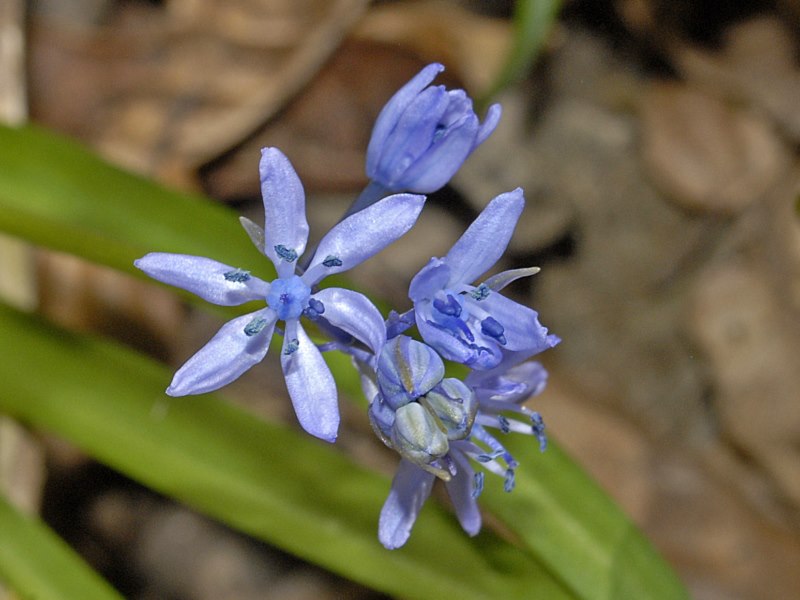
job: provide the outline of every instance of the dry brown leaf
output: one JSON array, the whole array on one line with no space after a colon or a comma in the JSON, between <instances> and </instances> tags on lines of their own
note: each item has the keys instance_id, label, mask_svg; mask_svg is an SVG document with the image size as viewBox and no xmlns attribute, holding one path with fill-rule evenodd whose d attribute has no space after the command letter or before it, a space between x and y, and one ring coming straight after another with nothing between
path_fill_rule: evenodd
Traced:
<instances>
[{"instance_id":1,"label":"dry brown leaf","mask_svg":"<svg viewBox=\"0 0 800 600\"><path fill-rule=\"evenodd\" d=\"M785 154L767 122L746 110L729 106L717 98L684 84L672 83L653 83L642 99L642 122L643 156L648 173L666 196L685 208L706 212L729 214L738 212L763 195L782 170Z\"/></svg>"},{"instance_id":2,"label":"dry brown leaf","mask_svg":"<svg viewBox=\"0 0 800 600\"><path fill-rule=\"evenodd\" d=\"M364 10L368 0L239 1L197 0L170 2L165 9L153 8L126 13L104 26L87 31L70 30L40 22L35 24L31 64L33 106L39 119L59 126L92 142L108 156L138 171L157 174L177 168L193 169L240 142L274 114L305 85L333 51Z\"/></svg>"}]
</instances>

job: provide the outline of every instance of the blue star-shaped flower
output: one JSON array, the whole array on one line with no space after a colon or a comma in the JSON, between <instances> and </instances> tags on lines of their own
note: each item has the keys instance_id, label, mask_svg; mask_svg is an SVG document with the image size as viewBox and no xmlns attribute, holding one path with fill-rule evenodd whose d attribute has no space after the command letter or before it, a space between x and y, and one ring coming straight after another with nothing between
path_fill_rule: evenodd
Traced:
<instances>
[{"instance_id":1,"label":"blue star-shaped flower","mask_svg":"<svg viewBox=\"0 0 800 600\"><path fill-rule=\"evenodd\" d=\"M328 441L336 440L339 418L335 381L319 350L306 333L300 321L301 316L324 322L351 335L377 354L385 342L385 325L379 312L364 295L350 290L333 287L314 292L315 286L326 276L348 270L374 255L408 231L415 222L424 204L425 196L405 194L391 196L341 221L321 241L306 269L300 273L297 262L306 248L308 233L304 192L300 181L288 159L277 148L262 149L260 174L265 213L264 230L247 220L242 223L259 248L274 264L278 277L269 283L247 272L205 257L163 253L151 253L134 262L136 266L155 279L185 289L217 305L238 305L255 300L265 301L266 307L234 319L225 324L214 337L177 371L166 393L173 396L210 392L230 383L265 357L278 321L285 321L281 361L287 387L300 424L311 434Z\"/></svg>"}]
</instances>

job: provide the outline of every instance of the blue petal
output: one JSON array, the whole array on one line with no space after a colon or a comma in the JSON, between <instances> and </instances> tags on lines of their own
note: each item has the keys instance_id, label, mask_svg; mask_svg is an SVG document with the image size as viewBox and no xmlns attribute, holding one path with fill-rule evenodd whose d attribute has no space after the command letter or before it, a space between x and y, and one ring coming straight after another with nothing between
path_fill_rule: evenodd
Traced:
<instances>
[{"instance_id":1,"label":"blue petal","mask_svg":"<svg viewBox=\"0 0 800 600\"><path fill-rule=\"evenodd\" d=\"M303 278L310 287L327 275L337 273L350 269L374 255L406 233L415 223L424 205L425 197L420 195L404 194L396 194L383 199L343 220L331 229L321 241L313 259Z\"/></svg>"},{"instance_id":2,"label":"blue petal","mask_svg":"<svg viewBox=\"0 0 800 600\"><path fill-rule=\"evenodd\" d=\"M172 396L180 396L206 393L220 388L232 382L265 357L274 331L276 316L270 309L263 309L234 319L226 323L210 341L193 356L177 371L166 393ZM266 319L266 325L258 334L250 336L245 334L245 327L256 318Z\"/></svg>"},{"instance_id":3,"label":"blue petal","mask_svg":"<svg viewBox=\"0 0 800 600\"><path fill-rule=\"evenodd\" d=\"M288 158L276 148L263 148L259 169L265 213L264 242L264 253L271 259L281 278L294 273L296 265L281 258L275 248L279 246L292 251L298 256L302 255L305 249L309 230L305 212L305 197L302 185Z\"/></svg>"},{"instance_id":4,"label":"blue petal","mask_svg":"<svg viewBox=\"0 0 800 600\"><path fill-rule=\"evenodd\" d=\"M398 188L407 189L422 193L431 193L443 187L455 174L473 150L478 127L478 119L474 114L466 117L463 122L445 131L442 137L435 142L413 165L408 168L398 180Z\"/></svg>"},{"instance_id":5,"label":"blue petal","mask_svg":"<svg viewBox=\"0 0 800 600\"><path fill-rule=\"evenodd\" d=\"M298 420L305 431L325 441L332 442L336 440L340 418L338 408L337 393L334 379L320 352L305 332L301 325L297 323L295 333L298 344L297 350L288 355L284 350L281 355L281 363L287 386ZM289 328L287 323L287 338L289 338Z\"/></svg>"},{"instance_id":6,"label":"blue petal","mask_svg":"<svg viewBox=\"0 0 800 600\"><path fill-rule=\"evenodd\" d=\"M416 306L415 310L416 322L419 333L426 343L435 349L444 359L466 364L473 358L474 350L471 349L462 342L449 333L430 324L430 311L429 302L420 306Z\"/></svg>"},{"instance_id":7,"label":"blue petal","mask_svg":"<svg viewBox=\"0 0 800 600\"><path fill-rule=\"evenodd\" d=\"M461 452L454 451L450 454L457 466L457 474L449 481L445 483L448 494L451 499L461 526L468 535L474 536L480 531L482 522L476 499L473 495L474 485L474 472L468 461Z\"/></svg>"},{"instance_id":8,"label":"blue petal","mask_svg":"<svg viewBox=\"0 0 800 600\"><path fill-rule=\"evenodd\" d=\"M379 311L365 295L353 291L339 288L326 288L311 296L324 304L324 317L328 322L348 333L366 345L377 355L383 347L386 341L386 330L385 323Z\"/></svg>"},{"instance_id":9,"label":"blue petal","mask_svg":"<svg viewBox=\"0 0 800 600\"><path fill-rule=\"evenodd\" d=\"M414 303L433 299L437 292L446 288L451 279L451 273L449 267L442 259L436 258L432 258L412 279L409 286L409 297Z\"/></svg>"},{"instance_id":10,"label":"blue petal","mask_svg":"<svg viewBox=\"0 0 800 600\"><path fill-rule=\"evenodd\" d=\"M490 202L450 250L444 260L451 269L451 285L459 283L471 283L495 264L505 251L524 206L523 191L518 187L516 190L499 195Z\"/></svg>"},{"instance_id":11,"label":"blue petal","mask_svg":"<svg viewBox=\"0 0 800 600\"><path fill-rule=\"evenodd\" d=\"M431 83L438 73L444 70L443 65L436 63L432 63L424 68L413 78L399 90L394 95L387 103L381 111L375 123L367 151L366 171L370 179L377 169L378 162L387 140L405 110L415 99L422 90Z\"/></svg>"},{"instance_id":12,"label":"blue petal","mask_svg":"<svg viewBox=\"0 0 800 600\"><path fill-rule=\"evenodd\" d=\"M382 149L375 173L368 173L371 179L378 181L390 189L397 191L406 190L404 172L433 145L440 124L440 120L445 113L449 104L448 95L443 86L437 86L424 89L404 111Z\"/></svg>"},{"instance_id":13,"label":"blue petal","mask_svg":"<svg viewBox=\"0 0 800 600\"><path fill-rule=\"evenodd\" d=\"M502 112L501 106L498 104L494 104L488 108L486 117L477 134L475 142L475 147L483 143L495 129L499 122Z\"/></svg>"},{"instance_id":14,"label":"blue petal","mask_svg":"<svg viewBox=\"0 0 800 600\"><path fill-rule=\"evenodd\" d=\"M150 253L135 261L134 265L156 280L187 290L212 303L226 306L239 305L252 300L264 299L269 290L269 284L254 276L231 278L225 274L244 273L232 267L208 258L180 254L160 253Z\"/></svg>"},{"instance_id":15,"label":"blue petal","mask_svg":"<svg viewBox=\"0 0 800 600\"><path fill-rule=\"evenodd\" d=\"M422 507L430 494L435 476L423 470L406 460L401 460L392 483L391 489L381 511L379 521L379 541L388 549L395 549L404 545L408 539L415 521Z\"/></svg>"},{"instance_id":16,"label":"blue petal","mask_svg":"<svg viewBox=\"0 0 800 600\"><path fill-rule=\"evenodd\" d=\"M493 293L481 302L482 307L495 319L503 325L506 342L503 350L514 351L529 350L536 354L552 346L548 341L547 329L539 323L537 312L527 307L505 297L498 293Z\"/></svg>"}]
</instances>

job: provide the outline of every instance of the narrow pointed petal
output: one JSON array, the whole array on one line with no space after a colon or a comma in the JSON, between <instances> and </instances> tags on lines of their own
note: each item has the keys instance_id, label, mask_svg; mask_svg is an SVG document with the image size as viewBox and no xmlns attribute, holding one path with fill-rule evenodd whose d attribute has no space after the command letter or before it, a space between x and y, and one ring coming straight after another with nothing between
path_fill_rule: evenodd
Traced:
<instances>
[{"instance_id":1,"label":"narrow pointed petal","mask_svg":"<svg viewBox=\"0 0 800 600\"><path fill-rule=\"evenodd\" d=\"M227 306L239 305L252 300L264 299L269 290L269 284L243 271L208 258L187 255L166 253L150 253L135 261L134 265L156 280L175 286L193 293L211 303Z\"/></svg>"},{"instance_id":2,"label":"narrow pointed petal","mask_svg":"<svg viewBox=\"0 0 800 600\"><path fill-rule=\"evenodd\" d=\"M484 283L488 288L495 291L499 291L514 281L521 278L531 276L538 273L541 269L538 267L529 267L503 271L487 279Z\"/></svg>"},{"instance_id":3,"label":"narrow pointed petal","mask_svg":"<svg viewBox=\"0 0 800 600\"><path fill-rule=\"evenodd\" d=\"M461 124L447 130L441 139L437 140L424 155L407 169L398 181L398 189L410 189L416 192L429 194L440 189L451 179L462 165L474 148L474 142L478 128L478 119L473 115L468 115Z\"/></svg>"},{"instance_id":4,"label":"narrow pointed petal","mask_svg":"<svg viewBox=\"0 0 800 600\"><path fill-rule=\"evenodd\" d=\"M340 288L326 288L311 296L317 300L322 302L324 306L324 318L330 323L348 333L366 345L377 355L383 347L386 341L386 329L384 320L379 311L367 297L357 292Z\"/></svg>"},{"instance_id":5,"label":"narrow pointed petal","mask_svg":"<svg viewBox=\"0 0 800 600\"><path fill-rule=\"evenodd\" d=\"M452 452L451 456L455 460L458 471L455 477L445 483L448 494L451 499L461 526L468 535L474 536L480 531L482 522L476 499L473 493L474 489L474 471L465 457L459 452Z\"/></svg>"},{"instance_id":6,"label":"narrow pointed petal","mask_svg":"<svg viewBox=\"0 0 800 600\"><path fill-rule=\"evenodd\" d=\"M502 111L500 104L493 104L488 110L485 119L478 132L475 142L475 147L476 147L483 143L495 129L497 126L501 117Z\"/></svg>"},{"instance_id":7,"label":"narrow pointed petal","mask_svg":"<svg viewBox=\"0 0 800 600\"><path fill-rule=\"evenodd\" d=\"M265 240L265 236L263 228L248 218L240 215L239 219L240 223L247 233L249 238L260 252L264 255Z\"/></svg>"},{"instance_id":8,"label":"narrow pointed petal","mask_svg":"<svg viewBox=\"0 0 800 600\"><path fill-rule=\"evenodd\" d=\"M504 350L512 351L531 350L539 352L551 347L548 340L547 329L538 321L538 312L505 297L498 293L492 293L480 303L504 328L504 335L506 339Z\"/></svg>"},{"instance_id":9,"label":"narrow pointed petal","mask_svg":"<svg viewBox=\"0 0 800 600\"><path fill-rule=\"evenodd\" d=\"M347 270L359 264L377 253L406 233L415 223L424 205L425 197L420 195L406 194L394 194L352 215L332 228L321 241L314 257L302 279L311 287L325 276Z\"/></svg>"},{"instance_id":10,"label":"narrow pointed petal","mask_svg":"<svg viewBox=\"0 0 800 600\"><path fill-rule=\"evenodd\" d=\"M376 172L367 174L371 178L379 181L394 191L406 190L405 184L407 180L405 174L409 167L431 147L441 119L447 110L449 102L448 93L441 85L428 88L421 92L410 106L404 111L382 149Z\"/></svg>"},{"instance_id":11,"label":"narrow pointed petal","mask_svg":"<svg viewBox=\"0 0 800 600\"><path fill-rule=\"evenodd\" d=\"M210 341L193 356L177 371L166 393L172 396L182 396L192 394L200 394L216 390L232 382L265 357L273 334L276 320L274 312L268 309L263 309L234 319L226 323ZM260 332L251 336L245 334L245 328L258 317L267 320Z\"/></svg>"},{"instance_id":12,"label":"narrow pointed petal","mask_svg":"<svg viewBox=\"0 0 800 600\"><path fill-rule=\"evenodd\" d=\"M325 441L332 442L336 441L340 417L339 417L337 393L334 379L320 352L298 322L296 330L297 349L290 354L286 354L286 343L281 356L281 363L287 386L298 420L305 431Z\"/></svg>"},{"instance_id":13,"label":"narrow pointed petal","mask_svg":"<svg viewBox=\"0 0 800 600\"><path fill-rule=\"evenodd\" d=\"M396 125L402 114L424 88L429 85L438 74L444 70L444 65L433 63L424 68L413 78L399 90L394 95L387 103L381 111L375 123L368 146L366 170L368 175L376 171L378 161L387 139Z\"/></svg>"},{"instance_id":14,"label":"narrow pointed petal","mask_svg":"<svg viewBox=\"0 0 800 600\"><path fill-rule=\"evenodd\" d=\"M491 201L450 250L444 260L451 269L451 283L469 283L475 281L478 277L494 265L504 252L510 240L519 217L524 207L523 191L518 187L516 190L499 195Z\"/></svg>"},{"instance_id":15,"label":"narrow pointed petal","mask_svg":"<svg viewBox=\"0 0 800 600\"><path fill-rule=\"evenodd\" d=\"M395 549L404 545L408 539L415 521L422 507L430 494L435 476L423 470L403 458L400 463L392 483L391 489L381 511L379 521L379 541L388 549Z\"/></svg>"},{"instance_id":16,"label":"narrow pointed petal","mask_svg":"<svg viewBox=\"0 0 800 600\"><path fill-rule=\"evenodd\" d=\"M297 257L302 255L306 246L309 229L305 213L305 195L300 179L286 156L276 148L263 148L260 164L260 180L265 212L264 243L264 252L272 261L282 278L294 272L295 261L288 262L276 253L276 246L280 246L295 253Z\"/></svg>"}]
</instances>

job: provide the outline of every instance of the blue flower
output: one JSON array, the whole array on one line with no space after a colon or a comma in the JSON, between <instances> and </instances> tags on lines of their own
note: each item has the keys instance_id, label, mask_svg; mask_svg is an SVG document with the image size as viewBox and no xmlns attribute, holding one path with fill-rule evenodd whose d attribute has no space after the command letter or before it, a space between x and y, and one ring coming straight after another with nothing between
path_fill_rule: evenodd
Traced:
<instances>
[{"instance_id":1,"label":"blue flower","mask_svg":"<svg viewBox=\"0 0 800 600\"><path fill-rule=\"evenodd\" d=\"M212 303L229 306L256 300L265 301L266 307L234 319L225 324L214 337L177 371L166 393L173 396L206 393L227 385L265 357L278 321L285 321L281 363L288 390L300 424L309 433L327 441L334 441L338 432L339 417L335 382L318 348L311 340L300 322L301 315L346 332L377 353L385 342L385 325L379 312L364 295L349 290L332 287L315 292L315 286L326 276L348 270L372 256L404 234L414 224L424 204L424 196L405 194L391 196L340 222L322 240L304 272L298 269L298 260L305 250L308 236L304 193L300 180L286 157L277 148L262 149L260 173L265 213L264 230L245 218L243 225L260 250L271 260L277 270L277 278L269 283L243 270L203 257L163 253L151 253L134 262L136 266L155 279L187 290Z\"/></svg>"},{"instance_id":2,"label":"blue flower","mask_svg":"<svg viewBox=\"0 0 800 600\"><path fill-rule=\"evenodd\" d=\"M476 535L482 526L477 501L484 484L484 470L503 477L505 492L513 491L517 461L487 429L492 428L504 434L513 431L537 436L542 450L545 446L544 425L540 415L520 405L529 392L540 392L546 381L546 373L539 363L527 363L506 369L508 362L493 371L474 372L463 382L453 378L444 378L444 364L433 348L404 336L397 336L387 342L378 359L375 381L367 377L361 378L365 393L372 399L368 413L374 431L385 444L399 453L402 458L379 519L379 541L390 550L402 546L409 538L413 525L437 478L444 482L462 528L470 535ZM516 419L512 414L523 414L528 420L528 424ZM482 468L476 472L472 464Z\"/></svg>"},{"instance_id":3,"label":"blue flower","mask_svg":"<svg viewBox=\"0 0 800 600\"><path fill-rule=\"evenodd\" d=\"M500 364L505 354L525 352L530 355L556 345L558 338L547 335L547 329L540 324L536 312L501 295L499 291L513 280L538 272L536 268L506 271L492 277L476 287L471 283L498 260L507 246L524 205L522 190L518 189L498 196L490 202L443 259L433 258L411 281L408 294L414 305L415 320L421 337L446 359L462 363L476 369L490 369Z\"/></svg>"},{"instance_id":4,"label":"blue flower","mask_svg":"<svg viewBox=\"0 0 800 600\"><path fill-rule=\"evenodd\" d=\"M419 193L432 193L448 182L475 148L485 141L497 125L502 110L497 103L489 108L485 121L481 126L473 109L472 102L463 90L447 90L442 86L428 86L444 68L441 64L435 63L427 66L396 93L383 108L376 121L367 151L366 173L371 180L389 191L411 191Z\"/></svg>"}]
</instances>

